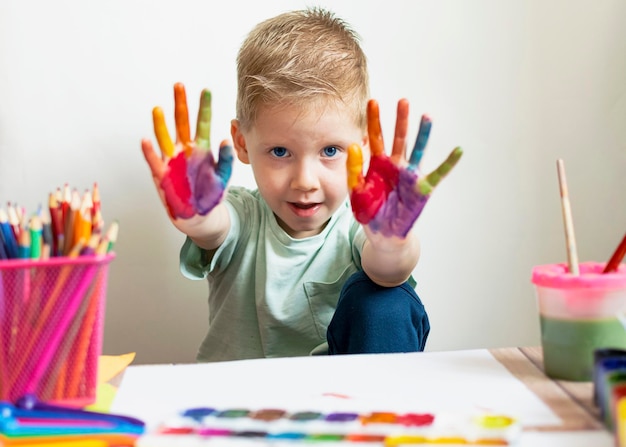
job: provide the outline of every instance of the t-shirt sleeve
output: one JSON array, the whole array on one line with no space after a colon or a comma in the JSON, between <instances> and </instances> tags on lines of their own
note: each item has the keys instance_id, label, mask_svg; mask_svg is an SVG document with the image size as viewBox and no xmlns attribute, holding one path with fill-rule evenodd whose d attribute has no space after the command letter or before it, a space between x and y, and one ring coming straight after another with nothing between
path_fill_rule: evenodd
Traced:
<instances>
[{"instance_id":1,"label":"t-shirt sleeve","mask_svg":"<svg viewBox=\"0 0 626 447\"><path fill-rule=\"evenodd\" d=\"M351 230L352 252L352 256L355 263L358 269L362 269L361 256L364 244L366 240L366 236L364 231L361 225L357 221L353 219Z\"/></svg>"},{"instance_id":2,"label":"t-shirt sleeve","mask_svg":"<svg viewBox=\"0 0 626 447\"><path fill-rule=\"evenodd\" d=\"M186 277L190 279L205 279L208 273L209 258L210 256L208 251L198 247L188 236L184 242L180 252L180 272Z\"/></svg>"}]
</instances>

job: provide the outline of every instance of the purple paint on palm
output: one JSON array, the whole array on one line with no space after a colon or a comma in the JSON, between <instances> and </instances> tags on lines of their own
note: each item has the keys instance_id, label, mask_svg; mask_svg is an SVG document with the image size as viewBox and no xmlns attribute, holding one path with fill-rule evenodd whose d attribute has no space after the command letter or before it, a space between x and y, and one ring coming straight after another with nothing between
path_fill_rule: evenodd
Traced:
<instances>
[{"instance_id":1,"label":"purple paint on palm","mask_svg":"<svg viewBox=\"0 0 626 447\"><path fill-rule=\"evenodd\" d=\"M231 175L233 158L230 145L223 145L220 149L218 162L216 163L211 153L203 150L194 150L188 158L183 151L169 161L167 171L161 182L161 187L165 195L166 202L171 215L175 218L188 219L197 214L202 215L208 214L220 201Z\"/></svg>"},{"instance_id":2,"label":"purple paint on palm","mask_svg":"<svg viewBox=\"0 0 626 447\"><path fill-rule=\"evenodd\" d=\"M216 173L216 164L210 152L194 151L187 161L187 176L190 180L191 194L190 200L197 213L201 215L205 215L215 207L220 201L226 186L226 182L221 179Z\"/></svg>"},{"instance_id":3,"label":"purple paint on palm","mask_svg":"<svg viewBox=\"0 0 626 447\"><path fill-rule=\"evenodd\" d=\"M382 233L386 237L394 236L405 237L422 211L430 195L423 195L416 190L417 176L415 172L407 169L402 169L399 174L397 187L389 193L387 199L383 204L376 215L368 224L373 231Z\"/></svg>"}]
</instances>

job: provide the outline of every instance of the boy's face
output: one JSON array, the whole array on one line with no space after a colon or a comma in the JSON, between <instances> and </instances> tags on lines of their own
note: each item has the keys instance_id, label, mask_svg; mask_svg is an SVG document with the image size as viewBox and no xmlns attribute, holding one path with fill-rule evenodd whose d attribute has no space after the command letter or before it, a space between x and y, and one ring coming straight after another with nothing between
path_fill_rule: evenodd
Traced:
<instances>
[{"instance_id":1,"label":"boy's face","mask_svg":"<svg viewBox=\"0 0 626 447\"><path fill-rule=\"evenodd\" d=\"M351 112L342 104L332 103L331 106L315 104L311 107L291 106L277 106L261 108L251 129L243 131L236 120L232 121L231 131L235 147L240 160L251 165L259 191L274 213L280 226L293 238L304 238L319 234L323 229L331 216L345 199L348 193L346 164L347 158L346 148L355 142L363 146L367 143L366 134L354 122Z\"/></svg>"}]
</instances>

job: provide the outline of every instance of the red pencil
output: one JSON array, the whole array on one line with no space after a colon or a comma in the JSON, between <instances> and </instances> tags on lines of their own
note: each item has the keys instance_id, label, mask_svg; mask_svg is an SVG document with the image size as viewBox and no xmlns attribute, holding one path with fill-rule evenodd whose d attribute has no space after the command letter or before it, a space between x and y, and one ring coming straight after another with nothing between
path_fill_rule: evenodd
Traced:
<instances>
[{"instance_id":1,"label":"red pencil","mask_svg":"<svg viewBox=\"0 0 626 447\"><path fill-rule=\"evenodd\" d=\"M53 256L59 256L63 254L64 233L63 212L61 205L58 201L58 196L54 193L49 193L49 211L51 220L51 224L53 236Z\"/></svg>"},{"instance_id":2,"label":"red pencil","mask_svg":"<svg viewBox=\"0 0 626 447\"><path fill-rule=\"evenodd\" d=\"M70 210L70 206L72 199L72 195L69 184L65 183L63 188L62 195L62 200L60 203L62 210L62 215L64 227L69 218Z\"/></svg>"},{"instance_id":3,"label":"red pencil","mask_svg":"<svg viewBox=\"0 0 626 447\"><path fill-rule=\"evenodd\" d=\"M621 242L606 265L603 273L606 273L616 271L619 265L626 254L626 233Z\"/></svg>"},{"instance_id":4,"label":"red pencil","mask_svg":"<svg viewBox=\"0 0 626 447\"><path fill-rule=\"evenodd\" d=\"M92 192L92 219L100 210L101 204L99 188L97 182L94 182Z\"/></svg>"}]
</instances>

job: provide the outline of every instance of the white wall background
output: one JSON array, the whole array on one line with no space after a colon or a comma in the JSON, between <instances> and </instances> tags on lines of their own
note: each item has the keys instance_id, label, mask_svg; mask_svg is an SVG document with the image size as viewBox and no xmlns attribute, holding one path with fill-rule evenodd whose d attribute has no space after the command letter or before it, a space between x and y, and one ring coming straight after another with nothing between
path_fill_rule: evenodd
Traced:
<instances>
[{"instance_id":1,"label":"white wall background","mask_svg":"<svg viewBox=\"0 0 626 447\"><path fill-rule=\"evenodd\" d=\"M392 138L396 101L403 96L411 101L414 136L421 113L429 112L435 121L424 163L428 171L436 166L456 144L463 147L466 155L451 176L439 187L418 223L423 243L423 256L415 272L419 292L430 313L432 328L428 351L539 344L539 332L530 273L533 264L566 261L555 160L562 157L566 164L580 259L606 261L626 230L626 26L626 3L621 0L421 0L328 0L315 3L332 8L360 33L370 64L373 96L380 101L385 137ZM81 190L99 182L106 222L119 218L121 228L116 259L111 266L103 351L109 355L137 351L136 363L192 362L206 326L206 283L186 280L178 272L178 249L184 238L169 224L140 152L140 138L152 135L151 108L160 104L172 115L174 82L185 82L193 120L201 88L213 89L213 145L229 135L229 121L234 115L236 50L252 25L279 12L314 4L310 1L111 0L102 2L73 0L0 0L0 202L15 201L33 211L39 203L46 203L48 193L67 182ZM254 186L247 167L237 163L232 183Z\"/></svg>"}]
</instances>

